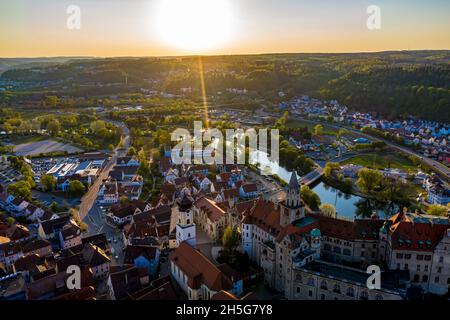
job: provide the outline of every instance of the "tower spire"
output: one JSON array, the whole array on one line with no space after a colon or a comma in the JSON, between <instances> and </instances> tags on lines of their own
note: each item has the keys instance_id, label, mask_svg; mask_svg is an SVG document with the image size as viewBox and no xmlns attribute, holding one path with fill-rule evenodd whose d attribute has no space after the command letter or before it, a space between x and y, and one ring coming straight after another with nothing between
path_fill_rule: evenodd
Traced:
<instances>
[{"instance_id":1,"label":"tower spire","mask_svg":"<svg viewBox=\"0 0 450 320\"><path fill-rule=\"evenodd\" d=\"M296 190L300 189L300 187L295 170L294 172L292 172L289 183L288 185L289 189L293 189Z\"/></svg>"}]
</instances>

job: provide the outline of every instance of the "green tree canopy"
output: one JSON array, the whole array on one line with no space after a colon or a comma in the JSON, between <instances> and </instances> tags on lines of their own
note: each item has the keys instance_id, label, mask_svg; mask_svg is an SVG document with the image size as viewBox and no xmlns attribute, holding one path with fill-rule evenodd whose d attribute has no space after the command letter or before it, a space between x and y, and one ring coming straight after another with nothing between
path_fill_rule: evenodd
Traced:
<instances>
[{"instance_id":1,"label":"green tree canopy","mask_svg":"<svg viewBox=\"0 0 450 320\"><path fill-rule=\"evenodd\" d=\"M81 182L77 180L72 180L74 181L70 181L68 190L69 194L73 197L78 197L82 196L85 192L86 190L85 186Z\"/></svg>"},{"instance_id":2,"label":"green tree canopy","mask_svg":"<svg viewBox=\"0 0 450 320\"><path fill-rule=\"evenodd\" d=\"M43 175L42 175L40 180L41 182L42 188L43 186L44 191L49 191L53 190L56 186L56 179L54 176L45 174Z\"/></svg>"}]
</instances>

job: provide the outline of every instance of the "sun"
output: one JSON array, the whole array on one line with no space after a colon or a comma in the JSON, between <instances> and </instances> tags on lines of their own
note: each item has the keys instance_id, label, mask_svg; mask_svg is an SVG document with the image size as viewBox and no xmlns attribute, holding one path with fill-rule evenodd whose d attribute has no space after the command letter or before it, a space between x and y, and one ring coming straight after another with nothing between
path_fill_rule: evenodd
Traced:
<instances>
[{"instance_id":1,"label":"sun","mask_svg":"<svg viewBox=\"0 0 450 320\"><path fill-rule=\"evenodd\" d=\"M165 42L177 48L194 52L198 52L215 48L227 42L231 38L232 24L232 17L230 5L227 0L160 0L156 15L156 23L159 35Z\"/></svg>"}]
</instances>

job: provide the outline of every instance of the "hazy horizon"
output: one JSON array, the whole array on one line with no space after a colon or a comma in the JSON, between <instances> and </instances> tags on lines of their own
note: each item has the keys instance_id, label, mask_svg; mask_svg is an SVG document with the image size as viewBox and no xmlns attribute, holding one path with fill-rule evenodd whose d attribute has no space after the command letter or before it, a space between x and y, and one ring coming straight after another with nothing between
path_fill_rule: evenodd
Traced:
<instances>
[{"instance_id":1,"label":"hazy horizon","mask_svg":"<svg viewBox=\"0 0 450 320\"><path fill-rule=\"evenodd\" d=\"M44 0L40 1L18 0L12 3L0 0L0 41L3 45L0 49L0 56L5 58L66 57L162 57L204 55L242 55L296 53L364 53L393 51L450 50L450 21L448 17L450 2L444 0L418 1L393 1L343 0L338 2L329 0L318 0L313 3L301 0L182 0L136 0L131 2L123 0L99 1L79 0L75 2ZM381 26L379 30L369 30L366 24L369 15L366 9L371 5L377 5L381 10ZM67 29L67 19L72 15L66 11L72 3L80 8L80 29L72 30Z\"/></svg>"},{"instance_id":2,"label":"hazy horizon","mask_svg":"<svg viewBox=\"0 0 450 320\"><path fill-rule=\"evenodd\" d=\"M271 52L249 53L236 53L198 54L172 55L152 55L142 56L138 55L118 56L69 56L59 55L53 56L12 56L10 57L0 56L0 59L62 59L66 58L77 59L103 59L126 58L176 58L199 57L197 56L208 57L233 56L247 56L270 55L288 55L305 54L312 55L316 54L319 55L323 54L327 55L364 54L394 53L409 52L435 52L450 51L450 48L445 49L424 49L402 50L403 49L396 50L366 51L333 52Z\"/></svg>"}]
</instances>

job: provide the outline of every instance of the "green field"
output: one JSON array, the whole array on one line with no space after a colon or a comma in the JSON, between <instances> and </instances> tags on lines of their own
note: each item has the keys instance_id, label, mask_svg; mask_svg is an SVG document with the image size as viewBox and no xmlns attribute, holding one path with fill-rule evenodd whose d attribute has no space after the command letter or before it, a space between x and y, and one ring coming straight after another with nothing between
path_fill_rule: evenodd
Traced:
<instances>
[{"instance_id":1,"label":"green field","mask_svg":"<svg viewBox=\"0 0 450 320\"><path fill-rule=\"evenodd\" d=\"M16 145L20 144L37 142L45 140L50 138L48 136L38 135L19 135L15 134L17 135L10 135L9 137L11 141L12 144Z\"/></svg>"},{"instance_id":2,"label":"green field","mask_svg":"<svg viewBox=\"0 0 450 320\"><path fill-rule=\"evenodd\" d=\"M401 169L410 172L417 172L417 167L410 160L399 155L394 153L395 154L362 154L342 162L342 164L352 164L359 165L370 168L375 169L379 169L392 168Z\"/></svg>"},{"instance_id":3,"label":"green field","mask_svg":"<svg viewBox=\"0 0 450 320\"><path fill-rule=\"evenodd\" d=\"M318 125L313 123L301 120L299 120L289 119L286 123L286 127L294 129L297 128L302 128L306 127L311 133L316 125ZM335 135L337 134L337 130L322 123L321 124L323 127L323 133L326 135Z\"/></svg>"}]
</instances>

